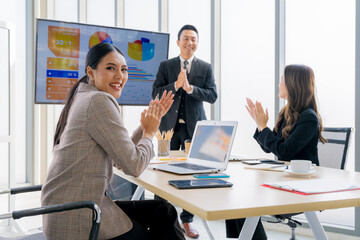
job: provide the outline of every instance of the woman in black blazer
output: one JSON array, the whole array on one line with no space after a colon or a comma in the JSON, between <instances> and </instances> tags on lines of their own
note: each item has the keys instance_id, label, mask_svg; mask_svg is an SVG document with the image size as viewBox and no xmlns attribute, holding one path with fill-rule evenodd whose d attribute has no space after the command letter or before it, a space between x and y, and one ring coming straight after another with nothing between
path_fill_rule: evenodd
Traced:
<instances>
[{"instance_id":1,"label":"woman in black blazer","mask_svg":"<svg viewBox=\"0 0 360 240\"><path fill-rule=\"evenodd\" d=\"M289 65L285 67L283 76L279 85L279 97L287 100L287 104L281 110L274 129L272 130L267 127L267 123L269 118L267 108L265 112L261 104L258 100L254 103L248 97L246 107L249 113L257 125L254 137L261 147L265 152L275 154L279 160L289 161L293 159L303 159L310 160L315 164L319 165L317 149L318 139L323 143L327 140L320 134L323 128L321 117L318 111L315 96L315 85L314 72L310 67L303 65ZM235 219L226 221L227 238L237 238L243 226L245 219ZM252 239L257 240L267 239L266 233L260 221L259 221Z\"/></svg>"}]
</instances>

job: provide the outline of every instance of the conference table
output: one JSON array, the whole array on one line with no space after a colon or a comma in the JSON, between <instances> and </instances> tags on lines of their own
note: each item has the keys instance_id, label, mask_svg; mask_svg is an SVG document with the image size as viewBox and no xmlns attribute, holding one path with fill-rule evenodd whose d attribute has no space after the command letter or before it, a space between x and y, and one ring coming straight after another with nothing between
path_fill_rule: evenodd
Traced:
<instances>
[{"instance_id":1,"label":"conference table","mask_svg":"<svg viewBox=\"0 0 360 240\"><path fill-rule=\"evenodd\" d=\"M149 191L190 212L200 217L209 235L210 240L214 238L206 221L229 219L246 218L244 226L240 234L239 239L251 239L260 216L304 212L311 229L316 239L327 239L326 234L321 224L316 215L316 211L322 210L360 206L360 190L338 192L309 195L301 195L294 193L261 186L264 182L270 182L287 181L304 179L290 175L284 172L266 171L262 170L246 169L244 164L240 162L229 162L226 172L231 177L224 179L234 184L229 188L217 188L197 189L179 190L168 184L168 180L194 179L193 175L178 175L151 169L152 164L138 177L129 176L125 174L120 170L114 168L114 173L131 182L139 186L138 187L133 199L138 199L144 189ZM360 184L360 173L323 167L316 167L317 173L305 179L316 179L320 178L325 179L350 182L356 184Z\"/></svg>"}]
</instances>

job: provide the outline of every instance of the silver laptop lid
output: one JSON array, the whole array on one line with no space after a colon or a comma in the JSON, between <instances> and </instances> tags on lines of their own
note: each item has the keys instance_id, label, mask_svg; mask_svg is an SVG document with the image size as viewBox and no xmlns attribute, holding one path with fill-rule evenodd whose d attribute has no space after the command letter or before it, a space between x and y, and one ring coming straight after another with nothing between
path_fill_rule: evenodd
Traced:
<instances>
[{"instance_id":1,"label":"silver laptop lid","mask_svg":"<svg viewBox=\"0 0 360 240\"><path fill-rule=\"evenodd\" d=\"M195 128L187 161L189 163L197 164L215 168L222 170L225 170L230 156L232 146L235 136L237 125L237 121L205 121L207 120L197 122L196 128Z\"/></svg>"}]
</instances>

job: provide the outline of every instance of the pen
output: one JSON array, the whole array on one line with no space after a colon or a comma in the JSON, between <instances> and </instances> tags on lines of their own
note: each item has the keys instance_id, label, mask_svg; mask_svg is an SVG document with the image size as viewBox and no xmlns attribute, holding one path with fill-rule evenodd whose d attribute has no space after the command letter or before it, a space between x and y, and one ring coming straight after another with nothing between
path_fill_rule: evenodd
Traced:
<instances>
[{"instance_id":1,"label":"pen","mask_svg":"<svg viewBox=\"0 0 360 240\"><path fill-rule=\"evenodd\" d=\"M273 184L272 186L276 187L276 188L292 191L298 191L296 189L286 185L281 185Z\"/></svg>"},{"instance_id":2,"label":"pen","mask_svg":"<svg viewBox=\"0 0 360 240\"><path fill-rule=\"evenodd\" d=\"M281 189L287 190L290 191L298 191L297 189L293 188L290 186L286 185L282 185L274 183L272 183L264 182L264 186L265 185L276 188Z\"/></svg>"},{"instance_id":3,"label":"pen","mask_svg":"<svg viewBox=\"0 0 360 240\"><path fill-rule=\"evenodd\" d=\"M280 168L285 166L282 165L278 165L274 166L271 166L271 168Z\"/></svg>"}]
</instances>

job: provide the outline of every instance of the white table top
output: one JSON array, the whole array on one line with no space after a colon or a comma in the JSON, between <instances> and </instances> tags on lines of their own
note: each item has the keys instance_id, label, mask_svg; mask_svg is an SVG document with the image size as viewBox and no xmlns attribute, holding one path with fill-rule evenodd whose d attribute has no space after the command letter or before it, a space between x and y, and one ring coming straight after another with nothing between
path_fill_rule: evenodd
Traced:
<instances>
[{"instance_id":1,"label":"white table top","mask_svg":"<svg viewBox=\"0 0 360 240\"><path fill-rule=\"evenodd\" d=\"M230 162L226 172L231 177L224 179L233 183L233 187L229 188L220 188L198 189L179 190L168 184L168 180L187 179L194 179L191 175L182 176L151 169L146 169L140 177L134 177L125 175L122 171L115 169L114 173L140 186L181 207L206 220L214 220L238 218L267 215L272 215L289 213L330 209L360 206L360 190L310 195L301 195L280 190L272 189L260 185L265 182L271 182L321 178L334 179L360 184L360 173L322 167L317 167L318 173L312 176L305 178L294 177L282 172L265 171L261 170L244 169L245 165L240 162Z\"/></svg>"}]
</instances>

